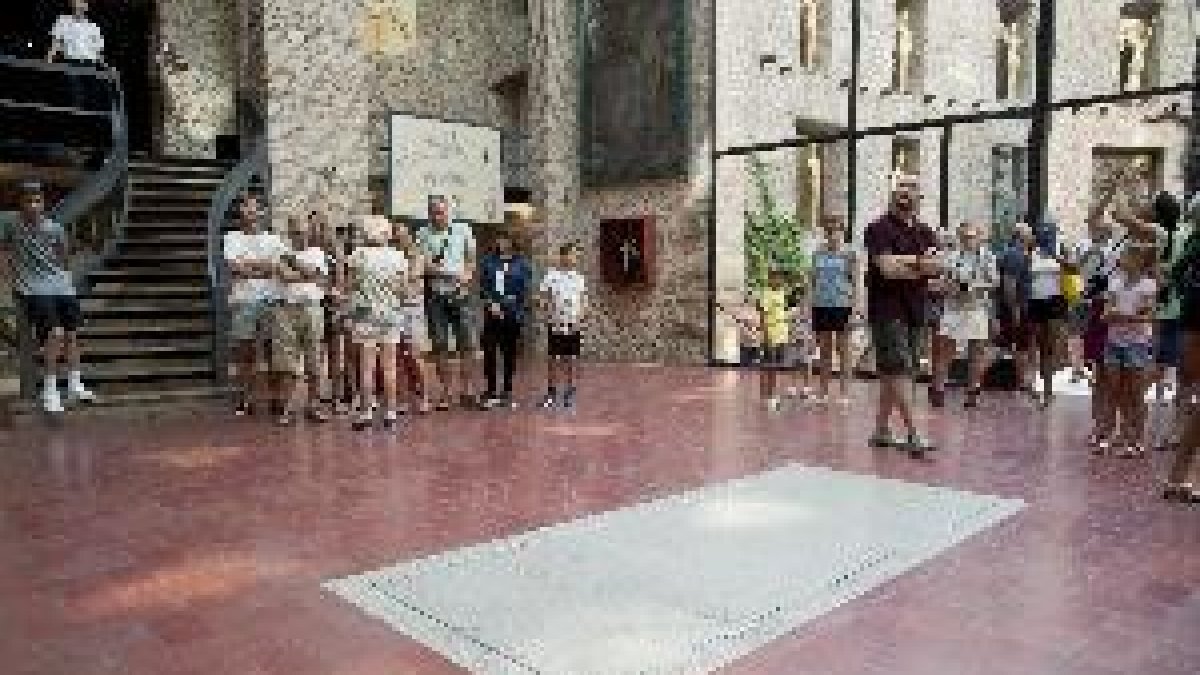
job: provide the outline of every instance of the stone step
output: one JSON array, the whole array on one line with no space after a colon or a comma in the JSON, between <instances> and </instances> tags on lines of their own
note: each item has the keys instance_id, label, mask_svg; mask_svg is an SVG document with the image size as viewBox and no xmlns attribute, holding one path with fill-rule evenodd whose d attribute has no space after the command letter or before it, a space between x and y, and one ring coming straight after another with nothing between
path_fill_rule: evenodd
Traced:
<instances>
[{"instance_id":1,"label":"stone step","mask_svg":"<svg viewBox=\"0 0 1200 675\"><path fill-rule=\"evenodd\" d=\"M135 414L141 419L156 413L172 414L200 408L207 409L217 405L219 401L232 395L233 389L219 387L211 382L186 382L170 387L164 387L162 383L151 383L147 386L135 386L124 392L110 391L108 385L99 385L101 396L96 402L85 406L69 406L69 415L73 417L81 415L112 415ZM35 399L15 402L14 413L31 418L41 414Z\"/></svg>"},{"instance_id":2,"label":"stone step","mask_svg":"<svg viewBox=\"0 0 1200 675\"><path fill-rule=\"evenodd\" d=\"M133 335L139 334L144 329L156 329L163 335L210 335L213 329L210 314L206 313L186 314L181 316L155 315L137 317L126 314L113 314L89 313L86 317L81 331L82 335L102 334L110 336Z\"/></svg>"},{"instance_id":3,"label":"stone step","mask_svg":"<svg viewBox=\"0 0 1200 675\"><path fill-rule=\"evenodd\" d=\"M188 177L164 177L152 174L144 175L129 174L129 184L131 189L146 190L172 190L187 189L200 190L213 193L223 182L223 177L192 176Z\"/></svg>"},{"instance_id":4,"label":"stone step","mask_svg":"<svg viewBox=\"0 0 1200 675\"><path fill-rule=\"evenodd\" d=\"M98 365L125 363L132 367L147 369L202 365L211 362L211 342L192 341L175 345L162 345L132 349L123 349L111 343L85 343L81 348L81 360L87 364ZM40 356L34 360L40 362Z\"/></svg>"},{"instance_id":5,"label":"stone step","mask_svg":"<svg viewBox=\"0 0 1200 675\"><path fill-rule=\"evenodd\" d=\"M131 268L129 269L107 269L94 271L89 274L89 281L95 284L126 284L124 285L153 283L168 284L187 284L196 285L209 283L207 269L163 269Z\"/></svg>"},{"instance_id":6,"label":"stone step","mask_svg":"<svg viewBox=\"0 0 1200 675\"><path fill-rule=\"evenodd\" d=\"M109 268L114 269L143 268L176 269L183 268L206 272L208 259L207 253L203 251L196 252L164 254L150 253L119 253L109 259Z\"/></svg>"},{"instance_id":7,"label":"stone step","mask_svg":"<svg viewBox=\"0 0 1200 675\"><path fill-rule=\"evenodd\" d=\"M130 189L129 196L131 204L159 203L168 202L194 203L198 202L202 203L207 207L216 193L216 189L188 189L184 186L175 186L165 185L154 189Z\"/></svg>"},{"instance_id":8,"label":"stone step","mask_svg":"<svg viewBox=\"0 0 1200 675\"><path fill-rule=\"evenodd\" d=\"M191 359L175 364L163 364L128 362L98 363L87 369L85 376L86 381L98 385L118 385L124 383L141 383L171 381L202 380L212 381L214 373L211 361L206 359Z\"/></svg>"},{"instance_id":9,"label":"stone step","mask_svg":"<svg viewBox=\"0 0 1200 675\"><path fill-rule=\"evenodd\" d=\"M124 355L145 352L151 355L191 354L197 356L209 356L214 346L210 335L199 335L134 337L127 334L101 337L87 337L81 341L81 348L84 354L92 353L105 358L118 358Z\"/></svg>"},{"instance_id":10,"label":"stone step","mask_svg":"<svg viewBox=\"0 0 1200 675\"><path fill-rule=\"evenodd\" d=\"M197 215L201 218L206 219L208 212L208 204L201 202L194 202L192 203L150 204L131 205L128 210L129 215L137 215L158 213L172 215L183 213Z\"/></svg>"},{"instance_id":11,"label":"stone step","mask_svg":"<svg viewBox=\"0 0 1200 675\"><path fill-rule=\"evenodd\" d=\"M192 321L162 321L149 324L124 322L116 324L98 323L85 323L79 330L80 339L84 341L99 340L126 340L142 343L155 341L161 344L173 340L211 338L212 330L211 322L191 320Z\"/></svg>"},{"instance_id":12,"label":"stone step","mask_svg":"<svg viewBox=\"0 0 1200 675\"><path fill-rule=\"evenodd\" d=\"M94 286L88 293L86 298L96 300L112 300L131 301L143 299L182 299L205 300L209 297L210 289L207 285L159 285L150 283L142 284L117 284L105 283Z\"/></svg>"},{"instance_id":13,"label":"stone step","mask_svg":"<svg viewBox=\"0 0 1200 675\"><path fill-rule=\"evenodd\" d=\"M189 212L171 212L149 211L138 209L131 209L127 215L127 223L134 223L138 224L151 223L171 224L188 223L201 226L207 229L207 209L195 209Z\"/></svg>"},{"instance_id":14,"label":"stone step","mask_svg":"<svg viewBox=\"0 0 1200 675\"><path fill-rule=\"evenodd\" d=\"M207 297L136 297L132 296L114 297L97 297L91 295L81 298L82 311L87 318L109 318L120 316L132 319L152 318L157 315L165 317L180 317L205 315L211 311L209 302Z\"/></svg>"},{"instance_id":15,"label":"stone step","mask_svg":"<svg viewBox=\"0 0 1200 675\"><path fill-rule=\"evenodd\" d=\"M177 164L137 161L129 162L130 175L164 177L162 176L181 177L214 177L223 178L230 168L226 166L211 166L181 163Z\"/></svg>"},{"instance_id":16,"label":"stone step","mask_svg":"<svg viewBox=\"0 0 1200 675\"><path fill-rule=\"evenodd\" d=\"M117 245L121 247L138 248L157 246L178 246L186 248L199 247L206 247L208 239L205 233L170 233L159 233L152 236L140 236L132 238L128 237L118 240Z\"/></svg>"},{"instance_id":17,"label":"stone step","mask_svg":"<svg viewBox=\"0 0 1200 675\"><path fill-rule=\"evenodd\" d=\"M172 223L150 222L131 222L126 224L123 229L123 236L128 239L154 238L159 236L172 235L204 236L207 232L207 223L198 221L185 221Z\"/></svg>"},{"instance_id":18,"label":"stone step","mask_svg":"<svg viewBox=\"0 0 1200 675\"><path fill-rule=\"evenodd\" d=\"M225 170L232 168L237 163L231 160L210 158L168 155L153 155L135 152L130 155L130 166L187 166L219 168Z\"/></svg>"}]
</instances>

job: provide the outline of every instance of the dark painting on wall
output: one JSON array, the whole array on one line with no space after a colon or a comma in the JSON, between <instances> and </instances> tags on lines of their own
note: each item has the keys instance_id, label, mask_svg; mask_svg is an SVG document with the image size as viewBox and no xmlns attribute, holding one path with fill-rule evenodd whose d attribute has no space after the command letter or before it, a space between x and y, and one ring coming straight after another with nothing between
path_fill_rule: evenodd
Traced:
<instances>
[{"instance_id":1,"label":"dark painting on wall","mask_svg":"<svg viewBox=\"0 0 1200 675\"><path fill-rule=\"evenodd\" d=\"M687 0L578 0L582 45L581 147L582 175L585 186L617 185L652 179L686 176L689 148Z\"/></svg>"}]
</instances>

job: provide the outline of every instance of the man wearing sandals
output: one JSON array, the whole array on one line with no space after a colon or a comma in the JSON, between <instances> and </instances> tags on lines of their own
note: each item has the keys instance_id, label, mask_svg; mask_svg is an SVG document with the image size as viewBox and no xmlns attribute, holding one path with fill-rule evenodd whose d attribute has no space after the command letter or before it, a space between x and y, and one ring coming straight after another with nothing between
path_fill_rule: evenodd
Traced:
<instances>
[{"instance_id":1,"label":"man wearing sandals","mask_svg":"<svg viewBox=\"0 0 1200 675\"><path fill-rule=\"evenodd\" d=\"M875 448L896 448L918 454L935 448L916 430L909 398L912 391L912 380L928 323L929 281L939 275L939 259L936 253L937 239L933 230L917 219L918 184L914 178L901 178L894 191L889 212L869 225L865 232L868 267L866 283L868 306L868 317L880 386L875 431L869 443ZM898 413L904 426L905 435L899 439L891 432L891 418Z\"/></svg>"},{"instance_id":2,"label":"man wearing sandals","mask_svg":"<svg viewBox=\"0 0 1200 675\"><path fill-rule=\"evenodd\" d=\"M325 337L325 312L322 304L328 284L329 268L326 254L318 245L318 235L311 220L292 218L289 224L293 250L281 256L278 278L282 286L281 297L268 313L270 324L272 371L281 378L285 407L279 421L280 426L290 425L305 406L310 420L324 423L329 418L320 401L328 398L328 380L323 375L322 347Z\"/></svg>"},{"instance_id":3,"label":"man wearing sandals","mask_svg":"<svg viewBox=\"0 0 1200 675\"><path fill-rule=\"evenodd\" d=\"M456 396L466 405L471 405L466 361L472 359L475 351L472 329L469 291L476 264L475 240L469 225L450 221L449 202L444 196L434 195L428 201L430 223L419 231L417 241L425 265L426 285L426 311L432 353L444 397L436 407L447 410Z\"/></svg>"}]
</instances>

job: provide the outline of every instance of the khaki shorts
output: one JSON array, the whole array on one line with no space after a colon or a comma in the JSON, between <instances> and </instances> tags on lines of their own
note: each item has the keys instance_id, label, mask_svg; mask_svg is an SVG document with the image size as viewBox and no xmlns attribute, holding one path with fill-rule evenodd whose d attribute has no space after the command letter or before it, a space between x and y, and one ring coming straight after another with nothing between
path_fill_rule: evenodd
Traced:
<instances>
[{"instance_id":1,"label":"khaki shorts","mask_svg":"<svg viewBox=\"0 0 1200 675\"><path fill-rule=\"evenodd\" d=\"M271 372L286 373L299 377L305 376L316 377L320 374L322 346L325 335L325 314L321 305L284 304L269 308L266 315L271 343Z\"/></svg>"}]
</instances>

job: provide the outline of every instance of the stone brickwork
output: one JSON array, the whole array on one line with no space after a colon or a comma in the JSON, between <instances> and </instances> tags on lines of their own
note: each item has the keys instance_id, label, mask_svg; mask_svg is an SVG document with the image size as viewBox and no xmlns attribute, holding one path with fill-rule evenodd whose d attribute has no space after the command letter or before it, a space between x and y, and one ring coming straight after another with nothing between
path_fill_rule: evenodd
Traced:
<instances>
[{"instance_id":1,"label":"stone brickwork","mask_svg":"<svg viewBox=\"0 0 1200 675\"><path fill-rule=\"evenodd\" d=\"M216 136L236 133L235 107L234 102L238 79L237 26L237 6L230 0L188 0L158 3L158 38L175 52L188 67L180 70L164 63L158 65L156 74L161 83L161 99L163 116L162 147L165 154L193 157L214 157Z\"/></svg>"},{"instance_id":2,"label":"stone brickwork","mask_svg":"<svg viewBox=\"0 0 1200 675\"><path fill-rule=\"evenodd\" d=\"M370 110L371 70L364 45L364 0L263 0L263 43L267 72L267 125L274 227L280 228L287 216L308 208L315 200L328 197L330 207L338 212L363 213L369 208L368 171L370 152L368 119ZM329 169L337 170L330 181L325 178Z\"/></svg>"}]
</instances>

